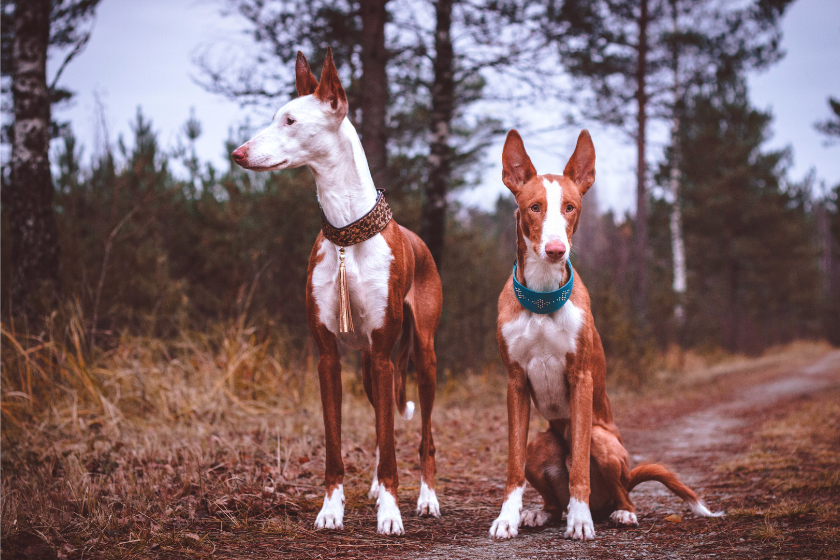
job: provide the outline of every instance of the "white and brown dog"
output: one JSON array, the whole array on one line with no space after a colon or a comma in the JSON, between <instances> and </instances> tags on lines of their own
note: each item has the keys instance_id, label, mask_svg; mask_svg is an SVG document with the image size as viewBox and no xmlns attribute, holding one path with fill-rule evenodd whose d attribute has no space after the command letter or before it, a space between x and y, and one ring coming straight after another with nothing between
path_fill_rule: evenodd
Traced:
<instances>
[{"instance_id":1,"label":"white and brown dog","mask_svg":"<svg viewBox=\"0 0 840 560\"><path fill-rule=\"evenodd\" d=\"M507 400L509 431L509 450L505 501L489 532L492 538L516 537L520 524L538 526L567 511L566 537L585 541L595 536L592 513L609 518L619 525L637 525L635 510L628 492L640 482L656 479L685 501L696 515L713 516L692 491L663 466L649 463L630 470L628 456L612 416L605 385L606 363L602 344L594 323L587 289L568 261L572 236L578 227L582 197L595 181L595 151L588 131L582 131L563 175L537 175L518 133L514 129L508 133L503 152L503 181L516 197L517 246L516 267L500 295L497 337L508 372ZM531 443L527 442L531 399L551 426ZM522 512L522 499L526 478L544 499L544 510ZM531 292L549 296L532 301L519 299ZM555 311L549 304L560 304Z\"/></svg>"},{"instance_id":2,"label":"white and brown dog","mask_svg":"<svg viewBox=\"0 0 840 560\"><path fill-rule=\"evenodd\" d=\"M394 437L394 405L407 420L413 415L414 404L405 400L405 376L410 356L416 366L422 424L420 449L421 486L416 513L439 517L439 504L434 491L435 451L430 424L436 384L436 358L433 344L442 306L441 282L431 254L419 237L391 220L382 231L362 242L345 248L346 275L355 332L340 333L338 280L341 248L326 239L322 233L317 237L309 260L306 303L309 326L320 352L318 367L326 442L325 499L314 525L320 529L342 529L345 499L343 490L344 468L340 444L342 388L338 342L361 352L364 387L375 412L377 463L369 496L378 500L378 533L400 535L405 532L397 502L398 477ZM377 202L377 195L360 140L347 116L347 99L329 49L319 83L302 53L298 53L296 68L296 88L299 96L278 110L269 126L231 154L239 165L250 170L265 171L308 166L315 177L318 198L325 217L336 227L342 228L366 215ZM390 355L399 337L397 375Z\"/></svg>"}]
</instances>

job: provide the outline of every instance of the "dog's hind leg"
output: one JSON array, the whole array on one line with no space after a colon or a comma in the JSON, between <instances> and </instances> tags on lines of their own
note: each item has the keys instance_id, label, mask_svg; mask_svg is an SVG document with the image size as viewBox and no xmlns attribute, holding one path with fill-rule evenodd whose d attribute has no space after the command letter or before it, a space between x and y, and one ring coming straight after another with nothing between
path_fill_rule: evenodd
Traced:
<instances>
[{"instance_id":1,"label":"dog's hind leg","mask_svg":"<svg viewBox=\"0 0 840 560\"><path fill-rule=\"evenodd\" d=\"M434 335L435 329L426 324L422 324L414 329L413 344L413 359L417 376L421 419L421 440L419 448L419 455L421 470L421 484L420 493L417 504L417 514L440 517L440 507L435 491L435 478L436 468L435 455L436 451L432 431L431 419L436 389L436 357L434 349Z\"/></svg>"},{"instance_id":2,"label":"dog's hind leg","mask_svg":"<svg viewBox=\"0 0 840 560\"><path fill-rule=\"evenodd\" d=\"M538 434L532 442L528 444L525 468L525 476L528 481L542 496L544 505L542 510L524 510L520 518L520 525L531 526L541 526L547 523L551 518L560 519L569 502L569 479L566 461L568 450L564 442L551 431L545 431Z\"/></svg>"},{"instance_id":3,"label":"dog's hind leg","mask_svg":"<svg viewBox=\"0 0 840 560\"><path fill-rule=\"evenodd\" d=\"M436 390L436 356L434 346L434 339L441 313L442 295L441 281L431 254L423 242L412 232L405 230L415 256L414 280L411 288L406 297L405 314L412 318L411 355L417 377L421 420L421 438L419 453L421 471L420 492L417 504L417 514L440 517L440 507L435 491L435 476L436 472L435 451L431 420Z\"/></svg>"},{"instance_id":4,"label":"dog's hind leg","mask_svg":"<svg viewBox=\"0 0 840 560\"><path fill-rule=\"evenodd\" d=\"M610 515L610 519L617 525L624 526L633 526L638 525L635 508L629 497L629 491L627 485L630 475L628 454L616 435L601 426L593 426L592 433L591 455L600 475L597 486L593 484L591 503L603 502L613 510ZM596 491L601 494L605 494L601 499L595 497Z\"/></svg>"}]
</instances>

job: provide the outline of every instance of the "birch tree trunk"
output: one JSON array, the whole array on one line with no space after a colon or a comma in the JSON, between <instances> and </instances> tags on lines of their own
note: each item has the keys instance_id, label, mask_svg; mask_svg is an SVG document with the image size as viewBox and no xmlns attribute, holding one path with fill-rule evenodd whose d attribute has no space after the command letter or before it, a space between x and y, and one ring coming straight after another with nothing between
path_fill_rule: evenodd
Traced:
<instances>
[{"instance_id":1,"label":"birch tree trunk","mask_svg":"<svg viewBox=\"0 0 840 560\"><path fill-rule=\"evenodd\" d=\"M437 266L441 267L444 248L447 201L447 193L451 171L451 163L450 130L454 107L453 45L451 37L452 9L453 0L439 0L435 3L436 19L434 74L432 97L431 127L432 137L429 161L431 165L422 216L421 236L429 248Z\"/></svg>"},{"instance_id":2,"label":"birch tree trunk","mask_svg":"<svg viewBox=\"0 0 840 560\"><path fill-rule=\"evenodd\" d=\"M648 5L648 0L641 0L641 13L638 21L639 31L637 69L636 74L637 90L636 94L637 100L637 202L635 225L636 297L636 313L643 324L647 315L647 247L648 243L647 226L648 218L646 180L647 173L646 156L646 144L647 96L646 90L648 45L647 40L647 28L649 20Z\"/></svg>"},{"instance_id":3,"label":"birch tree trunk","mask_svg":"<svg viewBox=\"0 0 840 560\"><path fill-rule=\"evenodd\" d=\"M686 264L679 188L681 176L680 165L679 130L680 126L679 109L680 98L679 59L679 48L675 41L673 49L673 115L671 135L672 141L672 157L669 188L672 199L672 204L670 216L670 226L673 266L673 288L676 298L674 310L674 316L678 330L678 338L681 344L686 318L685 306L686 284ZM677 0L671 0L672 14L672 31L676 37L678 29L678 23Z\"/></svg>"},{"instance_id":4,"label":"birch tree trunk","mask_svg":"<svg viewBox=\"0 0 840 560\"><path fill-rule=\"evenodd\" d=\"M672 205L670 215L670 226L673 266L673 289L677 300L674 309L674 317L680 332L680 339L685 324L686 264L679 190L680 177L678 138L679 130L679 117L675 115L672 126L673 158L671 165L669 190L672 198Z\"/></svg>"},{"instance_id":5,"label":"birch tree trunk","mask_svg":"<svg viewBox=\"0 0 840 560\"><path fill-rule=\"evenodd\" d=\"M53 187L48 155L50 138L50 99L46 76L47 49L49 41L51 0L28 0L15 3L14 24L12 87L14 103L14 118L10 183L7 187L6 200L8 211L12 253L11 296L12 309L18 312L31 313L37 305L36 298L45 303L56 296L59 285L59 254L58 235L53 206Z\"/></svg>"}]
</instances>

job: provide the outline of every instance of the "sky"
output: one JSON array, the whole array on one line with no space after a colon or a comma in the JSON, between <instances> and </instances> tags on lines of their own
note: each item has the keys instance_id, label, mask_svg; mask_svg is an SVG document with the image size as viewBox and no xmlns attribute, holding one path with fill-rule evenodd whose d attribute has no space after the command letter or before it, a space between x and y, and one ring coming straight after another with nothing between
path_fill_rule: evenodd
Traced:
<instances>
[{"instance_id":1,"label":"sky","mask_svg":"<svg viewBox=\"0 0 840 560\"><path fill-rule=\"evenodd\" d=\"M106 133L112 145L120 134L131 144L131 125L139 105L150 119L163 147L170 150L183 140L183 126L193 108L204 129L196 145L199 157L221 168L229 165L223 146L231 131L247 119L257 128L271 120L269 110L242 106L205 91L194 79L199 75L193 60L206 47L228 44L245 44L238 18L219 15L225 3L193 0L101 0L94 31L87 49L66 68L60 84L77 93L70 105L56 114L57 119L70 121L88 156L104 146ZM768 149L791 147L793 158L789 179L800 180L813 168L818 180L830 186L840 182L840 145L826 146L824 139L813 127L813 123L829 117L828 96L840 97L840 2L836 0L796 0L782 22L785 58L769 70L748 76L753 105L772 112L774 118ZM597 181L594 190L600 207L620 213L632 212L635 202L635 154L632 142L619 132L588 123L597 152ZM571 129L523 137L538 173L561 172L574 147L578 132ZM503 136L488 150L478 187L458 195L464 203L490 209L505 188L501 182L501 152ZM513 107L505 117L531 128L559 108L549 105ZM654 134L649 159L656 158L668 136ZM51 61L50 68L54 73L58 61Z\"/></svg>"}]
</instances>

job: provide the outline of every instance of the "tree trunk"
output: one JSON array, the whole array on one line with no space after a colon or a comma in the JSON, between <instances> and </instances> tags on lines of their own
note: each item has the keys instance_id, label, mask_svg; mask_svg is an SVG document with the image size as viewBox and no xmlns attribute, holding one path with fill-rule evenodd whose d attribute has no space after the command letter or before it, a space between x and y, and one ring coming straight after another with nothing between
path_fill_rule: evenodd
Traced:
<instances>
[{"instance_id":1,"label":"tree trunk","mask_svg":"<svg viewBox=\"0 0 840 560\"><path fill-rule=\"evenodd\" d=\"M11 302L14 310L25 313L42 312L48 309L37 305L51 303L59 288L59 254L58 235L52 202L53 187L48 155L49 147L50 98L46 78L46 65L50 26L51 0L28 0L16 3L14 26L12 90L14 101L14 133L11 158L11 176L6 199L12 247Z\"/></svg>"},{"instance_id":2,"label":"tree trunk","mask_svg":"<svg viewBox=\"0 0 840 560\"><path fill-rule=\"evenodd\" d=\"M675 114L672 128L673 148L673 160L671 165L669 189L673 200L670 215L670 227L673 263L673 288L676 298L676 303L674 309L674 316L681 336L686 319L685 312L686 276L687 276L679 190L680 177L678 140L679 122L679 117Z\"/></svg>"},{"instance_id":3,"label":"tree trunk","mask_svg":"<svg viewBox=\"0 0 840 560\"><path fill-rule=\"evenodd\" d=\"M387 142L386 111L388 103L388 84L386 70L388 55L385 45L385 26L387 18L386 0L360 0L360 11L362 22L361 49L362 75L360 81L360 101L362 113L361 131L362 143L372 175L374 183L378 188L387 188Z\"/></svg>"},{"instance_id":4,"label":"tree trunk","mask_svg":"<svg viewBox=\"0 0 840 560\"><path fill-rule=\"evenodd\" d=\"M647 168L645 155L646 143L646 116L647 95L646 91L647 55L648 48L647 41L647 29L649 17L648 10L648 0L641 0L641 11L639 21L638 57L636 77L637 83L637 90L636 95L638 108L637 117L637 207L635 224L636 296L636 310L638 318L644 323L647 313L647 218L648 220L646 182Z\"/></svg>"},{"instance_id":5,"label":"tree trunk","mask_svg":"<svg viewBox=\"0 0 840 560\"><path fill-rule=\"evenodd\" d=\"M673 116L671 136L672 140L672 157L669 188L672 198L672 204L670 216L670 225L673 266L673 288L676 298L674 310L674 316L678 332L678 341L682 347L684 329L686 318L685 310L686 284L686 262L679 192L680 174L680 155L679 138L680 118L679 114L680 92L679 69L679 51L678 46L675 42L673 49L672 67L673 73ZM678 30L677 9L677 0L672 0L672 30L675 36Z\"/></svg>"},{"instance_id":6,"label":"tree trunk","mask_svg":"<svg viewBox=\"0 0 840 560\"><path fill-rule=\"evenodd\" d=\"M429 248L438 267L441 267L444 248L444 242L447 201L446 197L451 173L451 163L450 130L454 106L453 46L451 36L452 10L453 0L437 0L435 5L436 15L434 82L432 94L431 130L432 136L429 161L430 165L429 179L423 209L421 235Z\"/></svg>"}]
</instances>

